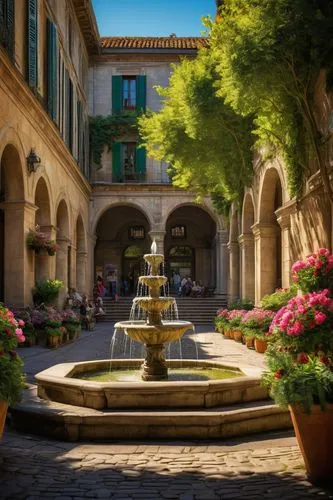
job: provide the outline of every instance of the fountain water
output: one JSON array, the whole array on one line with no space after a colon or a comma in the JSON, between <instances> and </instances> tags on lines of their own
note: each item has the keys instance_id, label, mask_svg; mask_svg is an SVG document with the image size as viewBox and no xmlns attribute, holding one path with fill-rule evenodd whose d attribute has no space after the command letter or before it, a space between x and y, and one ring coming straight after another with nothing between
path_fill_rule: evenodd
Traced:
<instances>
[{"instance_id":1,"label":"fountain water","mask_svg":"<svg viewBox=\"0 0 333 500\"><path fill-rule=\"evenodd\" d=\"M137 296L134 300L130 320L116 323L115 329L124 331L126 335L132 339L145 344L146 348L146 357L142 367L142 379L146 381L156 381L163 380L168 378L168 370L164 354L165 343L173 341L180 340L184 333L188 330L193 330L193 325L191 322L175 320L162 320L162 314L170 310L170 318L173 312L177 312L175 299L166 295L166 289L167 277L159 273L160 269L165 269L160 265L164 263L164 255L157 253L157 246L154 239L151 249L151 253L143 256L148 266L147 275L139 277L139 285L144 289L149 288L149 296ZM147 319L142 321L135 319L137 307L146 312ZM160 296L160 291L163 286L163 296Z\"/></svg>"}]
</instances>

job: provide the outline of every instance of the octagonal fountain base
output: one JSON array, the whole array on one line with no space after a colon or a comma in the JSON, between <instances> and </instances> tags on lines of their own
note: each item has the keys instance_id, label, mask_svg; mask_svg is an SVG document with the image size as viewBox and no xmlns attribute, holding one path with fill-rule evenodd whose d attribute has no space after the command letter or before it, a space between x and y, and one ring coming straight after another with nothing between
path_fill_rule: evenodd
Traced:
<instances>
[{"instance_id":1,"label":"octagonal fountain base","mask_svg":"<svg viewBox=\"0 0 333 500\"><path fill-rule=\"evenodd\" d=\"M109 360L78 363L68 363L55 366L37 375L38 387L38 395L35 386L25 391L24 400L10 410L11 420L17 429L49 436L64 440L87 440L100 441L125 439L129 440L150 439L218 439L274 430L288 429L292 427L288 410L278 408L268 399L266 391L260 386L260 370L254 367L240 366L240 377L222 380L166 382L112 382L102 383L73 378L83 372L103 370L111 364ZM117 360L112 362L114 368L127 367L138 368L143 360ZM235 369L234 365L204 361L200 361L200 366ZM198 361L187 360L181 365L188 367L198 366ZM180 367L181 361L168 361L169 368Z\"/></svg>"}]
</instances>

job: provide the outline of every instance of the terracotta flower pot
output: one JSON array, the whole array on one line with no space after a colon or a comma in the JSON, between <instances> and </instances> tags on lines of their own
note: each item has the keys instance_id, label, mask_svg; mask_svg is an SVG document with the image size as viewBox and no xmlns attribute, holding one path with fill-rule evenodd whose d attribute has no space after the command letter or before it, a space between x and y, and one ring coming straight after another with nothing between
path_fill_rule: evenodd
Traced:
<instances>
[{"instance_id":1,"label":"terracotta flower pot","mask_svg":"<svg viewBox=\"0 0 333 500\"><path fill-rule=\"evenodd\" d=\"M254 349L254 337L246 337L245 341L246 345L249 349Z\"/></svg>"},{"instance_id":2,"label":"terracotta flower pot","mask_svg":"<svg viewBox=\"0 0 333 500\"><path fill-rule=\"evenodd\" d=\"M234 339L234 329L232 326L229 330L229 338Z\"/></svg>"},{"instance_id":3,"label":"terracotta flower pot","mask_svg":"<svg viewBox=\"0 0 333 500\"><path fill-rule=\"evenodd\" d=\"M229 327L225 327L224 330L224 337L226 338L230 338L230 329Z\"/></svg>"},{"instance_id":4,"label":"terracotta flower pot","mask_svg":"<svg viewBox=\"0 0 333 500\"><path fill-rule=\"evenodd\" d=\"M306 468L310 481L317 484L332 481L333 475L333 462L332 458L333 440L333 404L328 404L326 410L322 411L319 405L312 406L311 413L307 414L300 406L291 406L289 407L294 428L298 443L302 453Z\"/></svg>"},{"instance_id":5,"label":"terracotta flower pot","mask_svg":"<svg viewBox=\"0 0 333 500\"><path fill-rule=\"evenodd\" d=\"M48 336L47 339L47 346L51 348L53 348L58 347L58 346L60 342L60 337L58 336Z\"/></svg>"},{"instance_id":6,"label":"terracotta flower pot","mask_svg":"<svg viewBox=\"0 0 333 500\"><path fill-rule=\"evenodd\" d=\"M8 406L8 405L7 401L0 400L0 440L2 438L5 423Z\"/></svg>"},{"instance_id":7,"label":"terracotta flower pot","mask_svg":"<svg viewBox=\"0 0 333 500\"><path fill-rule=\"evenodd\" d=\"M235 328L233 331L233 339L238 342L241 342L242 340L242 333L241 329Z\"/></svg>"},{"instance_id":8,"label":"terracotta flower pot","mask_svg":"<svg viewBox=\"0 0 333 500\"><path fill-rule=\"evenodd\" d=\"M265 353L265 352L267 349L267 345L268 345L266 340L263 340L256 338L255 337L254 344L256 352L261 353Z\"/></svg>"}]
</instances>

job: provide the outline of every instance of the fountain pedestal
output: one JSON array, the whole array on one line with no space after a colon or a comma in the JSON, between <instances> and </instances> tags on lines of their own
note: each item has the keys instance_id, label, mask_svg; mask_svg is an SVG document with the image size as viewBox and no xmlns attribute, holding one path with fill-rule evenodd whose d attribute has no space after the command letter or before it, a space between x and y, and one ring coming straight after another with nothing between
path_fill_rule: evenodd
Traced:
<instances>
[{"instance_id":1,"label":"fountain pedestal","mask_svg":"<svg viewBox=\"0 0 333 500\"><path fill-rule=\"evenodd\" d=\"M158 381L168 379L168 371L164 354L164 344L146 344L146 348L147 352L145 360L142 366L142 379L146 381Z\"/></svg>"}]
</instances>

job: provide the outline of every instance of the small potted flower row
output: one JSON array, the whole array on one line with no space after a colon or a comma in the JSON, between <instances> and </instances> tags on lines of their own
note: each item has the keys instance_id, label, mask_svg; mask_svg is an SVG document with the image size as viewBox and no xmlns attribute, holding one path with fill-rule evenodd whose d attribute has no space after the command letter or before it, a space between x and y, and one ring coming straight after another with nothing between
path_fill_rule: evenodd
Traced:
<instances>
[{"instance_id":1,"label":"small potted flower row","mask_svg":"<svg viewBox=\"0 0 333 500\"><path fill-rule=\"evenodd\" d=\"M220 309L217 313L215 320L216 329L223 334L225 338L230 338L236 341L245 343L248 348L255 348L256 352L264 353L270 340L269 328L275 314L273 311L265 311L259 308L255 308L249 311L247 310L236 310Z\"/></svg>"},{"instance_id":2,"label":"small potted flower row","mask_svg":"<svg viewBox=\"0 0 333 500\"><path fill-rule=\"evenodd\" d=\"M25 344L29 346L35 343L53 348L65 343L74 341L78 336L81 329L80 320L73 310L69 310L58 311L53 308L41 308L39 309L35 309L30 312L26 311L20 312L20 316L24 316L25 321L24 334L27 334Z\"/></svg>"}]
</instances>

